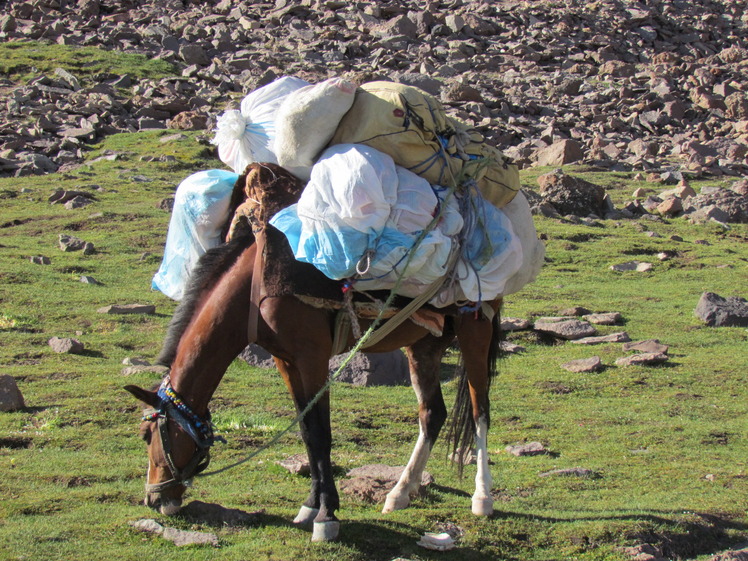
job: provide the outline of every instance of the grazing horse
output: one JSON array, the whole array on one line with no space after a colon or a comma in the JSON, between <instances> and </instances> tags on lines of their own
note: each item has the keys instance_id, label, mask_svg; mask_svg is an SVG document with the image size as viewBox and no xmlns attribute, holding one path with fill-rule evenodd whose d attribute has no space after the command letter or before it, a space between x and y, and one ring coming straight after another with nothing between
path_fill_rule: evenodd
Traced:
<instances>
[{"instance_id":1,"label":"grazing horse","mask_svg":"<svg viewBox=\"0 0 748 561\"><path fill-rule=\"evenodd\" d=\"M337 538L339 497L333 478L329 394L327 390L328 362L333 351L336 311L314 305L292 294L267 295L253 303L253 283L261 273L257 253L263 249L255 232L244 230L234 234L229 242L204 254L193 273L184 299L175 313L159 361L171 368L157 392L130 385L124 388L152 409L147 410L139 431L148 445L149 465L146 488L146 504L168 515L179 511L186 486L193 477L207 466L213 437L208 409L210 401L229 365L250 342L258 343L272 355L299 413L319 397L299 422L311 469L311 491L293 522L313 529L312 541L325 541ZM439 337L409 318L365 351L384 352L405 348L412 382L419 403L419 435L411 456L397 484L386 497L384 513L407 507L412 494L418 490L425 464L448 414L440 386L440 365L445 350L457 339L462 355L459 386L450 433L452 445L461 457L475 442L477 459L476 489L472 499L472 511L477 515L490 515L493 511L486 439L489 422L489 389L499 348L498 313L501 301L495 300L484 311L461 313L455 308L441 309L445 316L444 327ZM272 182L284 169L265 165L255 170L261 182ZM257 307L256 327L248 329L251 304ZM360 318L361 329L366 329L373 320ZM346 345L350 349L357 341L349 333ZM247 332L256 332L252 342Z\"/></svg>"}]
</instances>

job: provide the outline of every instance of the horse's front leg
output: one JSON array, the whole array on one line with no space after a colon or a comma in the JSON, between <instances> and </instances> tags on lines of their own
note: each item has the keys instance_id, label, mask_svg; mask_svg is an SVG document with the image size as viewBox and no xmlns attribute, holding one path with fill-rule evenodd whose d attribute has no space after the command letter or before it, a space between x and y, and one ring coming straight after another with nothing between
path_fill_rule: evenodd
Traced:
<instances>
[{"instance_id":1,"label":"horse's front leg","mask_svg":"<svg viewBox=\"0 0 748 561\"><path fill-rule=\"evenodd\" d=\"M332 435L330 421L329 391L325 391L300 421L301 435L306 447L309 460L312 484L309 497L303 504L294 522L303 527L313 526L312 541L329 541L337 538L339 531L339 522L335 514L339 506L339 497L333 478L331 458ZM323 387L328 370L326 361L320 367L324 373L324 378L317 375L312 376L297 367L292 363L276 358L276 363L286 382L299 412L303 411ZM311 378L319 379L316 384Z\"/></svg>"},{"instance_id":2,"label":"horse's front leg","mask_svg":"<svg viewBox=\"0 0 748 561\"><path fill-rule=\"evenodd\" d=\"M429 335L407 348L407 353L412 384L419 403L419 436L408 463L395 487L387 495L383 509L383 514L405 508L410 504L410 497L417 492L421 484L421 478L435 441L446 419L447 413L439 381L441 358L454 334L450 334L439 339Z\"/></svg>"}]
</instances>

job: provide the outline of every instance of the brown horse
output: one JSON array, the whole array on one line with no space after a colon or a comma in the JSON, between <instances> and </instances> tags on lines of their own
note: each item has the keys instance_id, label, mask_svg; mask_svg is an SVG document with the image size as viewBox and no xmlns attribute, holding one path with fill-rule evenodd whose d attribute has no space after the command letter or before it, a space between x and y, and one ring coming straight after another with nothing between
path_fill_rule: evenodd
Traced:
<instances>
[{"instance_id":1,"label":"brown horse","mask_svg":"<svg viewBox=\"0 0 748 561\"><path fill-rule=\"evenodd\" d=\"M254 233L241 230L228 243L205 254L191 276L189 288L172 321L159 361L171 367L158 392L127 385L126 389L152 409L147 411L140 431L148 445L149 465L146 488L146 504L168 515L179 510L187 483L209 463L208 451L213 441L208 405L228 366L249 343L248 324L253 278L262 273L256 269L258 245ZM457 309L448 309L441 337L407 319L366 352L384 352L402 348L406 349L412 384L419 403L419 437L400 480L386 498L383 512L405 508L420 484L422 472L447 415L439 381L442 356L456 338L462 353L460 383L450 433L454 450L467 451L474 440L477 453L476 489L472 499L472 512L478 515L490 515L493 511L486 436L489 423L489 388L499 347L498 313L500 300L492 302L493 317L489 319L483 312L460 313ZM325 386L328 379L328 363L333 349L335 311L310 304L290 293L261 299L255 341L271 353L298 410L302 412ZM309 457L311 472L311 491L294 521L300 526L313 526L312 541L332 540L338 536L339 523L335 513L340 505L331 463L331 432L329 395L326 389L300 421L301 434ZM258 171L261 181L270 182L285 171L269 165ZM357 342L349 334L347 343L349 348ZM364 330L372 320L359 319Z\"/></svg>"}]
</instances>

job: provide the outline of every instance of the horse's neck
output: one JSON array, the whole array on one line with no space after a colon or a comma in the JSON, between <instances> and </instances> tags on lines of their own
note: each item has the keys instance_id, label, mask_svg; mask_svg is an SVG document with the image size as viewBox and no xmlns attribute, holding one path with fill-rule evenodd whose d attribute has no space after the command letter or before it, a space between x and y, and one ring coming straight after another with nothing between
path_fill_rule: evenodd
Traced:
<instances>
[{"instance_id":1,"label":"horse's neck","mask_svg":"<svg viewBox=\"0 0 748 561\"><path fill-rule=\"evenodd\" d=\"M171 384L175 391L187 404L196 414L203 416L207 414L209 404L215 392L223 377L223 374L218 375L214 380L206 380L204 377L197 374L187 375L183 373L178 372L170 374Z\"/></svg>"}]
</instances>

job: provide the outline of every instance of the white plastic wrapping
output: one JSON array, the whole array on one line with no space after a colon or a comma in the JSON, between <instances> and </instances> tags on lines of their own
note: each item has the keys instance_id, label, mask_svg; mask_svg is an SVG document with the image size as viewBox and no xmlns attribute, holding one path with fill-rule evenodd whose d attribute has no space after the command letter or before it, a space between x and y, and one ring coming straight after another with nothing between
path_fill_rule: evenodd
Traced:
<instances>
[{"instance_id":1,"label":"white plastic wrapping","mask_svg":"<svg viewBox=\"0 0 748 561\"><path fill-rule=\"evenodd\" d=\"M218 153L221 161L240 175L248 164L255 162L263 162L278 163L277 157L274 152L274 145L276 134L276 117L279 107L290 94L310 84L299 78L285 76L250 93L241 101L240 110L228 110L218 117L216 133L212 143L218 146Z\"/></svg>"},{"instance_id":2,"label":"white plastic wrapping","mask_svg":"<svg viewBox=\"0 0 748 561\"><path fill-rule=\"evenodd\" d=\"M356 88L355 83L336 77L299 90L285 98L276 115L277 124L274 148L278 163L304 181L310 180L311 169L317 158L332 138L342 117L350 109L355 96Z\"/></svg>"},{"instance_id":3,"label":"white plastic wrapping","mask_svg":"<svg viewBox=\"0 0 748 561\"><path fill-rule=\"evenodd\" d=\"M444 278L445 284L430 303L439 306L468 301L474 302L491 300L505 291L508 282L523 265L523 247L513 230L511 221L503 212L484 200L477 190L460 200L403 168L397 167L389 156L363 145L345 144L334 146L325 151L312 169L311 178L298 204L282 211L271 218L271 224L284 232L297 259L314 265L331 279L354 278L356 290L392 289L396 287L399 294L410 297L417 297L434 281ZM450 253L459 241L462 245L454 275L448 278ZM416 246L420 236L438 213L441 218ZM469 210L460 209L460 202Z\"/></svg>"}]
</instances>

